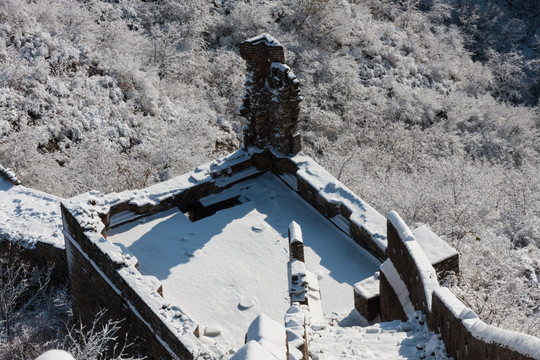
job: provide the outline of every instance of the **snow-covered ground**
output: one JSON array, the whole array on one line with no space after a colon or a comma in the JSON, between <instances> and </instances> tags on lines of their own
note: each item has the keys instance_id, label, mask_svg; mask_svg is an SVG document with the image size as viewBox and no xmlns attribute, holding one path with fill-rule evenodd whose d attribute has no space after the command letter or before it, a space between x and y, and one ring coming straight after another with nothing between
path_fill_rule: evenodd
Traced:
<instances>
[{"instance_id":1,"label":"snow-covered ground","mask_svg":"<svg viewBox=\"0 0 540 360\"><path fill-rule=\"evenodd\" d=\"M60 206L61 198L19 185L15 186L0 175L0 236L14 242L19 243L27 247L33 247L37 241L52 244L60 248L64 248L64 239L62 235L62 226Z\"/></svg>"},{"instance_id":2,"label":"snow-covered ground","mask_svg":"<svg viewBox=\"0 0 540 360\"><path fill-rule=\"evenodd\" d=\"M413 313L408 322L395 321L375 324L367 327L355 326L348 327L330 326L323 330L312 332L309 347L310 356L314 360L347 359L351 360L362 359L392 360L405 359L414 360L419 359L436 360L448 359L443 342L439 336L429 331L423 323L423 317L420 312Z\"/></svg>"},{"instance_id":3,"label":"snow-covered ground","mask_svg":"<svg viewBox=\"0 0 540 360\"><path fill-rule=\"evenodd\" d=\"M162 281L164 297L168 301L181 305L201 327L201 334L208 334L202 340L215 341L226 350L240 347L244 342L244 337L250 323L260 312L281 323L289 305L287 263L289 259L287 229L292 220L302 227L307 268L319 277L324 312L331 317L343 317L353 310L353 284L370 276L379 268L380 263L370 254L356 244L272 174L268 173L239 184L221 193L202 200L205 205L240 196L241 204L218 212L212 216L192 222L181 212L174 209L129 223L109 231L108 240L124 246L139 259L141 273L154 275Z\"/></svg>"}]
</instances>

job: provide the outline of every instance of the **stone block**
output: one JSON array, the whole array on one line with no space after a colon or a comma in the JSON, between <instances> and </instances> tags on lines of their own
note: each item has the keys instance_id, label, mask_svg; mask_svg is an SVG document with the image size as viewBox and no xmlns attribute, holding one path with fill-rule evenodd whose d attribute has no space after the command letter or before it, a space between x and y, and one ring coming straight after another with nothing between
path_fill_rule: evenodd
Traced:
<instances>
[{"instance_id":1,"label":"stone block","mask_svg":"<svg viewBox=\"0 0 540 360\"><path fill-rule=\"evenodd\" d=\"M380 292L379 273L354 285L353 289L354 291L354 300L355 308L363 317L369 321L375 320L379 314L380 310Z\"/></svg>"},{"instance_id":2,"label":"stone block","mask_svg":"<svg viewBox=\"0 0 540 360\"><path fill-rule=\"evenodd\" d=\"M390 284L383 273L381 272L379 277L380 291L380 315L381 321L391 321L396 320L407 321L407 315L400 304L399 298Z\"/></svg>"}]
</instances>

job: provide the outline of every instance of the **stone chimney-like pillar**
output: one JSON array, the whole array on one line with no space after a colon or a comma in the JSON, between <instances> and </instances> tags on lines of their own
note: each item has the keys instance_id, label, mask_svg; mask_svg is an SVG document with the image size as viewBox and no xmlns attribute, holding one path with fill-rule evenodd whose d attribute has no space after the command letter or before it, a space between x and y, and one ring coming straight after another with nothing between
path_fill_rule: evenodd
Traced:
<instances>
[{"instance_id":1,"label":"stone chimney-like pillar","mask_svg":"<svg viewBox=\"0 0 540 360\"><path fill-rule=\"evenodd\" d=\"M240 45L240 54L247 64L247 71L243 103L238 112L247 119L247 125L244 130L244 147L253 146L261 148L272 146L285 155L298 153L301 149L301 140L298 131L298 121L301 99L298 80L290 68L285 64L284 47L268 34L262 34L256 37L243 41Z\"/></svg>"}]
</instances>

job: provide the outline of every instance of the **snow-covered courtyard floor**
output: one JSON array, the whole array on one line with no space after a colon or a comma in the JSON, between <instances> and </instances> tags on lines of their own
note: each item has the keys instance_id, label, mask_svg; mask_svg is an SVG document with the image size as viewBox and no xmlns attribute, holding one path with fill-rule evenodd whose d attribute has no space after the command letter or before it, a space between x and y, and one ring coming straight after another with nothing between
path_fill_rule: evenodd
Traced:
<instances>
[{"instance_id":1,"label":"snow-covered courtyard floor","mask_svg":"<svg viewBox=\"0 0 540 360\"><path fill-rule=\"evenodd\" d=\"M379 261L339 230L273 174L267 173L259 177L240 183L221 193L202 200L203 204L217 202L240 196L241 204L219 211L211 216L192 222L179 209L173 209L120 226L108 232L108 239L114 243L123 245L138 258L141 273L156 276L163 284L163 293L166 300L181 306L200 325L203 340L217 342L225 351L237 348L244 344L244 337L250 323L260 312L281 323L289 305L287 263L289 259L287 227L294 219L302 228L307 269L319 276L323 310L330 317L344 317L354 309L353 284L370 276L379 269Z\"/></svg>"}]
</instances>

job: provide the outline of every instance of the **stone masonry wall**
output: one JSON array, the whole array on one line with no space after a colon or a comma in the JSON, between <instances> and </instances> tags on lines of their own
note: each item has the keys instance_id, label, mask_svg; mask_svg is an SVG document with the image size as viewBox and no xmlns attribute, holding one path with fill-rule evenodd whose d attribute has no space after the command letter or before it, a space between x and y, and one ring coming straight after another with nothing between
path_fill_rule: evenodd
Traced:
<instances>
[{"instance_id":1,"label":"stone masonry wall","mask_svg":"<svg viewBox=\"0 0 540 360\"><path fill-rule=\"evenodd\" d=\"M417 263L403 242L412 240L402 239L391 221L388 221L388 243L387 254L406 286L411 300L416 310L421 310L426 314L427 324L431 330L441 334L447 350L452 357L457 360L469 359L474 360L482 359L499 360L515 359L523 360L540 359L540 339L524 334L500 329L493 326L488 326L460 301L446 288L437 286L433 289L426 289L419 276L425 265L433 268L429 265ZM394 291L381 273L380 283L381 313L385 312L391 317L403 319L403 310L390 309L392 303L399 304ZM428 295L431 301L431 309L426 306Z\"/></svg>"},{"instance_id":2,"label":"stone masonry wall","mask_svg":"<svg viewBox=\"0 0 540 360\"><path fill-rule=\"evenodd\" d=\"M443 300L436 290L433 294L433 310L431 316L431 326L433 330L441 334L447 351L457 360L465 359L514 360L527 360L540 359L540 339L536 339L536 355L535 357L524 354L517 350L509 347L509 343L504 344L503 342L481 339L478 334L468 328L464 323L468 319L460 319L460 314L456 315L448 305ZM521 343L525 340L533 340L528 335L503 330L495 327L487 325L480 320L476 320L482 328L488 328L490 332L504 332L505 338L511 339L512 342L517 339L517 343ZM471 309L465 309L464 313L473 313ZM473 314L473 322L475 314Z\"/></svg>"},{"instance_id":3,"label":"stone masonry wall","mask_svg":"<svg viewBox=\"0 0 540 360\"><path fill-rule=\"evenodd\" d=\"M403 309L400 305L399 299L383 272L381 271L379 276L380 296L380 315L381 321L390 321L398 319L402 321L407 321L407 315Z\"/></svg>"},{"instance_id":4,"label":"stone masonry wall","mask_svg":"<svg viewBox=\"0 0 540 360\"><path fill-rule=\"evenodd\" d=\"M85 325L90 326L97 313L106 309L106 319L123 320L122 327L122 333L118 337L120 344L127 335L127 341L134 344L127 351L135 356L147 356L154 359L170 359L174 358L187 359L194 358L179 339L148 306L140 296L123 280L118 271L121 266L115 263L89 240L68 210L62 206L62 212L66 234L66 250L68 258L70 287L74 315L80 319Z\"/></svg>"},{"instance_id":5,"label":"stone masonry wall","mask_svg":"<svg viewBox=\"0 0 540 360\"><path fill-rule=\"evenodd\" d=\"M36 243L35 248L26 248L12 242L0 239L0 252L6 254L9 256L19 256L20 259L38 267L44 269L52 265L53 266L50 283L52 285L56 285L61 286L65 285L68 279L67 274L67 263L65 250L54 246L51 244L39 242Z\"/></svg>"},{"instance_id":6,"label":"stone masonry wall","mask_svg":"<svg viewBox=\"0 0 540 360\"><path fill-rule=\"evenodd\" d=\"M272 146L284 154L297 154L301 149L301 141L298 129L298 119L302 97L300 95L299 82L289 67L285 65L284 47L268 34L263 34L240 43L240 54L247 64L247 72L243 102L239 111L247 120L247 125L244 131L244 147L255 146L261 148Z\"/></svg>"},{"instance_id":7,"label":"stone masonry wall","mask_svg":"<svg viewBox=\"0 0 540 360\"><path fill-rule=\"evenodd\" d=\"M387 237L388 241L387 252L387 256L392 262L395 268L408 289L411 301L415 309L422 310L425 314L429 314L428 303L421 275L417 265L404 243L404 239L401 239L396 229L392 223L388 220L387 225ZM381 291L381 297L384 295Z\"/></svg>"}]
</instances>

